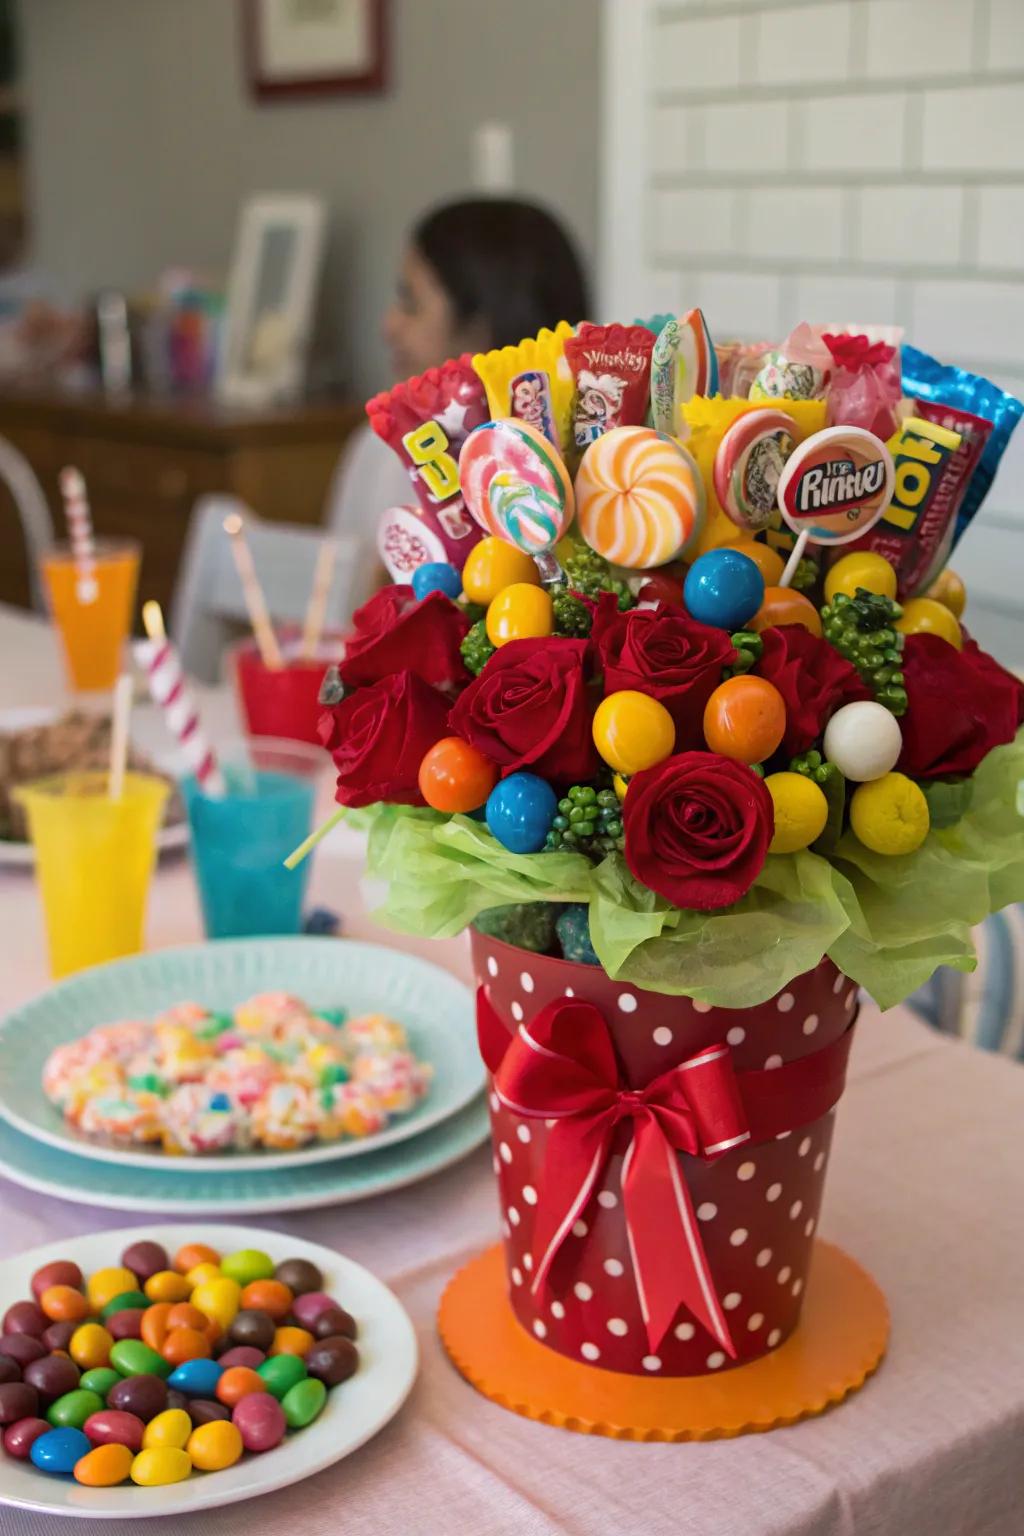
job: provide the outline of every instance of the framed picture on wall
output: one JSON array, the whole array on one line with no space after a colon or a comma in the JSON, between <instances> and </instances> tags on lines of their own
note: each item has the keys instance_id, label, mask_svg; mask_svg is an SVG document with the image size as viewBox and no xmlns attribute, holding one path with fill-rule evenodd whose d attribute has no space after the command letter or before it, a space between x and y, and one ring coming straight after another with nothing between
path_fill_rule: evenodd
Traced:
<instances>
[{"instance_id":1,"label":"framed picture on wall","mask_svg":"<svg viewBox=\"0 0 1024 1536\"><path fill-rule=\"evenodd\" d=\"M258 100L351 93L376 93L384 90L387 70L388 0L241 0L245 55L250 89Z\"/></svg>"}]
</instances>

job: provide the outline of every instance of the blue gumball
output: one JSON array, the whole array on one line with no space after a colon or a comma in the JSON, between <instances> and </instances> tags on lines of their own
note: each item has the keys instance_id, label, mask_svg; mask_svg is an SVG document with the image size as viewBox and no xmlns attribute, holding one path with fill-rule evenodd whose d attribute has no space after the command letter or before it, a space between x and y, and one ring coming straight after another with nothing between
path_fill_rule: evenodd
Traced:
<instances>
[{"instance_id":1,"label":"blue gumball","mask_svg":"<svg viewBox=\"0 0 1024 1536\"><path fill-rule=\"evenodd\" d=\"M763 604L765 587L763 577L756 563L742 552L729 548L717 548L702 555L694 562L686 576L684 586L684 604L691 617L704 624L732 631L742 628Z\"/></svg>"},{"instance_id":2,"label":"blue gumball","mask_svg":"<svg viewBox=\"0 0 1024 1536\"><path fill-rule=\"evenodd\" d=\"M491 834L508 850L517 854L535 853L543 847L557 810L557 798L549 783L529 772L516 772L498 783L491 792L486 803L486 821Z\"/></svg>"},{"instance_id":3,"label":"blue gumball","mask_svg":"<svg viewBox=\"0 0 1024 1536\"><path fill-rule=\"evenodd\" d=\"M452 564L445 562L428 562L417 568L412 574L411 583L416 599L421 600L434 591L440 591L450 598L457 599L462 592L462 578L460 572Z\"/></svg>"}]
</instances>

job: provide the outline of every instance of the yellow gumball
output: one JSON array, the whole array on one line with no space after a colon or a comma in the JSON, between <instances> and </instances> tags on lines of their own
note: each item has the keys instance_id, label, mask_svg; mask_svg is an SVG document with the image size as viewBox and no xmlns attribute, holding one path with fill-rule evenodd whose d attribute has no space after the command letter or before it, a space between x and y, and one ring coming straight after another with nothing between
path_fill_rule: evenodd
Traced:
<instances>
[{"instance_id":1,"label":"yellow gumball","mask_svg":"<svg viewBox=\"0 0 1024 1536\"><path fill-rule=\"evenodd\" d=\"M181 1481L189 1476L192 1468L191 1457L182 1449L170 1446L146 1447L136 1455L131 1465L130 1474L133 1481L140 1486L161 1486Z\"/></svg>"},{"instance_id":2,"label":"yellow gumball","mask_svg":"<svg viewBox=\"0 0 1024 1536\"><path fill-rule=\"evenodd\" d=\"M207 1261L198 1264L189 1270L185 1277L193 1289L206 1282L221 1278L221 1272L218 1264Z\"/></svg>"},{"instance_id":3,"label":"yellow gumball","mask_svg":"<svg viewBox=\"0 0 1024 1536\"><path fill-rule=\"evenodd\" d=\"M125 1267L115 1266L98 1269L89 1277L86 1289L87 1298L93 1311L99 1313L106 1304L125 1292L137 1290L138 1282L136 1275Z\"/></svg>"},{"instance_id":4,"label":"yellow gumball","mask_svg":"<svg viewBox=\"0 0 1024 1536\"><path fill-rule=\"evenodd\" d=\"M622 690L605 698L596 711L593 723L593 738L599 754L618 774L631 775L660 762L672 754L675 744L675 724L667 709L658 701L645 694L631 690Z\"/></svg>"},{"instance_id":5,"label":"yellow gumball","mask_svg":"<svg viewBox=\"0 0 1024 1536\"><path fill-rule=\"evenodd\" d=\"M230 1326L239 1310L240 1304L241 1288L235 1280L225 1275L219 1278L207 1281L196 1287L191 1294L191 1303L209 1318L213 1319L226 1331Z\"/></svg>"},{"instance_id":6,"label":"yellow gumball","mask_svg":"<svg viewBox=\"0 0 1024 1536\"><path fill-rule=\"evenodd\" d=\"M930 825L930 813L925 795L916 783L901 773L891 772L882 777L859 786L850 800L850 823L855 836L864 846L881 855L894 856L912 853L926 840Z\"/></svg>"},{"instance_id":7,"label":"yellow gumball","mask_svg":"<svg viewBox=\"0 0 1024 1536\"><path fill-rule=\"evenodd\" d=\"M944 605L958 620L962 617L966 604L966 589L963 581L954 571L947 567L940 574L923 595Z\"/></svg>"},{"instance_id":8,"label":"yellow gumball","mask_svg":"<svg viewBox=\"0 0 1024 1536\"><path fill-rule=\"evenodd\" d=\"M621 774L616 773L613 778L613 787L619 801L624 801L628 787L628 780L624 778Z\"/></svg>"},{"instance_id":9,"label":"yellow gumball","mask_svg":"<svg viewBox=\"0 0 1024 1536\"><path fill-rule=\"evenodd\" d=\"M772 798L774 810L774 833L768 852L774 854L787 854L806 848L822 835L828 818L828 802L820 787L802 774L785 771L766 776L764 783Z\"/></svg>"},{"instance_id":10,"label":"yellow gumball","mask_svg":"<svg viewBox=\"0 0 1024 1536\"><path fill-rule=\"evenodd\" d=\"M826 577L824 590L826 601L831 603L840 592L853 599L859 587L872 593L895 599L897 594L897 575L891 564L877 553L864 551L851 553L843 557L832 566Z\"/></svg>"},{"instance_id":11,"label":"yellow gumball","mask_svg":"<svg viewBox=\"0 0 1024 1536\"><path fill-rule=\"evenodd\" d=\"M535 560L505 540L497 537L486 537L474 546L467 557L462 574L464 593L471 602L488 606L505 587L515 584L540 585L540 576Z\"/></svg>"},{"instance_id":12,"label":"yellow gumball","mask_svg":"<svg viewBox=\"0 0 1024 1536\"><path fill-rule=\"evenodd\" d=\"M240 1459L244 1448L240 1432L232 1422L215 1420L198 1426L191 1434L186 1448L194 1466L204 1471L217 1471L227 1468Z\"/></svg>"},{"instance_id":13,"label":"yellow gumball","mask_svg":"<svg viewBox=\"0 0 1024 1536\"><path fill-rule=\"evenodd\" d=\"M150 1420L143 1433L143 1448L170 1447L183 1450L192 1432L192 1423L189 1415L185 1410L178 1408L171 1408L163 1411Z\"/></svg>"},{"instance_id":14,"label":"yellow gumball","mask_svg":"<svg viewBox=\"0 0 1024 1536\"><path fill-rule=\"evenodd\" d=\"M553 633L554 619L552 598L543 588L521 581L505 587L491 602L486 615L486 631L491 642L497 648L515 639L548 637Z\"/></svg>"},{"instance_id":15,"label":"yellow gumball","mask_svg":"<svg viewBox=\"0 0 1024 1536\"><path fill-rule=\"evenodd\" d=\"M904 603L902 616L895 624L896 629L905 634L933 634L946 641L959 651L962 647L962 632L958 621L949 608L931 597L910 598Z\"/></svg>"}]
</instances>

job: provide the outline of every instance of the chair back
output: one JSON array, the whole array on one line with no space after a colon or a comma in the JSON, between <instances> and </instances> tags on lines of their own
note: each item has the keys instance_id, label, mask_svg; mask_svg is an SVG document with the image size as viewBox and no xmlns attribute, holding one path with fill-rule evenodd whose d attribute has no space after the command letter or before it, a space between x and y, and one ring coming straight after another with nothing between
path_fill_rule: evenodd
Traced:
<instances>
[{"instance_id":1,"label":"chair back","mask_svg":"<svg viewBox=\"0 0 1024 1536\"><path fill-rule=\"evenodd\" d=\"M29 589L32 607L41 612L45 606L39 567L40 556L54 541L54 529L50 510L43 488L25 456L5 438L0 437L0 481L8 490L19 518L24 539Z\"/></svg>"},{"instance_id":2,"label":"chair back","mask_svg":"<svg viewBox=\"0 0 1024 1536\"><path fill-rule=\"evenodd\" d=\"M223 649L249 621L244 597L223 522L233 512L245 517L247 539L271 617L275 622L301 625L311 593L315 565L326 529L265 522L234 497L216 495L201 498L193 509L172 605L169 630L177 645L186 671L203 683L215 683L220 678ZM355 540L336 537L338 552L324 620L325 628L345 627L352 615L351 593L357 555Z\"/></svg>"}]
</instances>

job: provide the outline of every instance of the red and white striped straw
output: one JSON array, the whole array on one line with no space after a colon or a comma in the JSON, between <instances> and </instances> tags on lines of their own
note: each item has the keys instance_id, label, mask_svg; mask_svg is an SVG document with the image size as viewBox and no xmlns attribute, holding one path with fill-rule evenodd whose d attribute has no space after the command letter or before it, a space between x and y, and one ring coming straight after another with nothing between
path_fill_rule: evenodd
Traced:
<instances>
[{"instance_id":1,"label":"red and white striped straw","mask_svg":"<svg viewBox=\"0 0 1024 1536\"><path fill-rule=\"evenodd\" d=\"M181 748L188 766L205 793L216 798L225 796L226 786L218 761L203 732L197 711L188 689L177 652L165 634L162 614L157 602L147 602L143 608L143 620L149 639L134 642L133 651L137 662L145 672L151 696L163 711L169 730Z\"/></svg>"},{"instance_id":2,"label":"red and white striped straw","mask_svg":"<svg viewBox=\"0 0 1024 1536\"><path fill-rule=\"evenodd\" d=\"M87 498L85 482L80 472L71 466L61 471L60 486L64 504L72 556L76 572L76 594L80 604L92 604L98 595L98 585L95 574L96 556L91 513Z\"/></svg>"}]
</instances>

